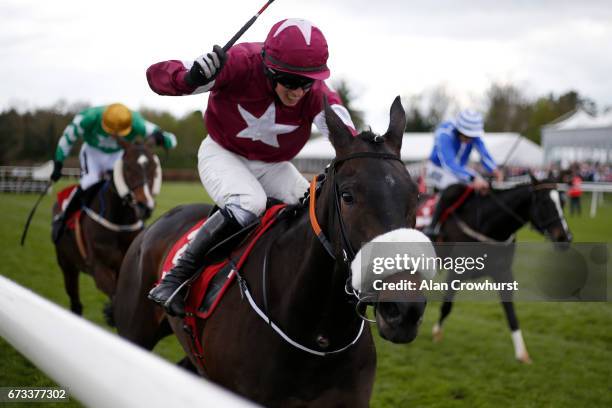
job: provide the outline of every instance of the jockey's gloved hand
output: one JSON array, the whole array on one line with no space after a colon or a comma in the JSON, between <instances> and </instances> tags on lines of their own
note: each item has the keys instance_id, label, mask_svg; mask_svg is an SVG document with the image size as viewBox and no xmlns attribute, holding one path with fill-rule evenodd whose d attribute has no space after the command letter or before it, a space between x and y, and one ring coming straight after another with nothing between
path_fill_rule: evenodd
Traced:
<instances>
[{"instance_id":1,"label":"jockey's gloved hand","mask_svg":"<svg viewBox=\"0 0 612 408\"><path fill-rule=\"evenodd\" d=\"M215 79L227 60L227 54L220 46L215 45L212 52L202 55L195 60L186 78L191 85L202 86L207 84Z\"/></svg>"},{"instance_id":2,"label":"jockey's gloved hand","mask_svg":"<svg viewBox=\"0 0 612 408\"><path fill-rule=\"evenodd\" d=\"M483 193L486 193L490 187L488 182L481 177L475 177L471 184L475 191Z\"/></svg>"},{"instance_id":3,"label":"jockey's gloved hand","mask_svg":"<svg viewBox=\"0 0 612 408\"><path fill-rule=\"evenodd\" d=\"M60 161L54 161L54 166L50 179L54 182L58 181L61 178L62 174L61 172L63 167L63 163Z\"/></svg>"},{"instance_id":4,"label":"jockey's gloved hand","mask_svg":"<svg viewBox=\"0 0 612 408\"><path fill-rule=\"evenodd\" d=\"M163 133L162 131L158 129L153 132L150 137L154 140L156 145L159 146L164 146L164 138Z\"/></svg>"}]
</instances>

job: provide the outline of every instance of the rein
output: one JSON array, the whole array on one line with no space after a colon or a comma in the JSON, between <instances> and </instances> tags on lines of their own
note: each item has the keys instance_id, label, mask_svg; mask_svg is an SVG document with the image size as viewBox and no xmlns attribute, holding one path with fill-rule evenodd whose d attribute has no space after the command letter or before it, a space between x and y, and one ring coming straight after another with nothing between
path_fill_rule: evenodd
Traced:
<instances>
[{"instance_id":1,"label":"rein","mask_svg":"<svg viewBox=\"0 0 612 408\"><path fill-rule=\"evenodd\" d=\"M524 219L513 210L507 206L504 202L497 198L495 194L491 194L493 201L503 210L510 215L522 225L526 224L529 221ZM558 214L545 221L540 222L535 220L535 217L532 217L531 223L536 230L546 236L546 227L562 219ZM538 190L549 189L553 190L557 188L556 184L550 183L546 183L528 187L530 193ZM530 212L535 206L535 196L531 193L531 203Z\"/></svg>"},{"instance_id":2,"label":"rein","mask_svg":"<svg viewBox=\"0 0 612 408\"><path fill-rule=\"evenodd\" d=\"M309 348L292 339L261 310L256 303L247 287L246 282L241 276L237 274L241 295L245 296L253 310L275 331L289 344L296 348L311 354L323 357L328 355L335 354L345 351L356 343L360 338L366 322L362 320L359 330L355 338L351 342L344 346L335 350L329 351L320 351Z\"/></svg>"},{"instance_id":3,"label":"rein","mask_svg":"<svg viewBox=\"0 0 612 408\"><path fill-rule=\"evenodd\" d=\"M508 244L514 241L515 234L510 235L510 237L502 242L489 237L471 228L457 216L454 217L460 229L467 235L481 242L500 243ZM520 225L524 225L528 223L528 221L519 215L495 194L491 192L490 196L493 202L501 209L517 221ZM535 221L535 216L531 223L540 234L547 235L546 227L562 219L557 215L548 220L541 222ZM533 186L529 186L529 192L531 193L535 191L545 189L556 189L556 184L549 183ZM531 194L531 203L530 212L535 205L535 196Z\"/></svg>"},{"instance_id":4,"label":"rein","mask_svg":"<svg viewBox=\"0 0 612 408\"><path fill-rule=\"evenodd\" d=\"M144 223L141 219L132 224L116 224L109 221L102 216L98 214L89 207L83 206L82 209L91 219L107 229L116 232L132 232L140 230L144 227Z\"/></svg>"},{"instance_id":5,"label":"rein","mask_svg":"<svg viewBox=\"0 0 612 408\"><path fill-rule=\"evenodd\" d=\"M140 219L134 223L130 224L117 224L110 221L106 218L103 215L105 211L106 207L103 194L108 188L111 182L107 180L99 193L101 204L100 214L97 213L92 209L84 205L82 206L82 210L94 221L103 227L114 232L132 232L141 230L144 226L144 222ZM135 211L131 205L129 206Z\"/></svg>"}]
</instances>

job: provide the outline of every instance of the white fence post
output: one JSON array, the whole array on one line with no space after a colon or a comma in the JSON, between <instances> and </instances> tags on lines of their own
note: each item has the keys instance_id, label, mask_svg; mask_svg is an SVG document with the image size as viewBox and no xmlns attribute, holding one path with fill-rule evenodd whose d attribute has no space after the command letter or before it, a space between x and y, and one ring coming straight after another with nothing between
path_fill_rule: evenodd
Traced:
<instances>
[{"instance_id":1,"label":"white fence post","mask_svg":"<svg viewBox=\"0 0 612 408\"><path fill-rule=\"evenodd\" d=\"M0 334L12 345L73 396L88 407L164 407L244 407L252 404L205 380L195 376L73 314L0 275Z\"/></svg>"},{"instance_id":2,"label":"white fence post","mask_svg":"<svg viewBox=\"0 0 612 408\"><path fill-rule=\"evenodd\" d=\"M598 199L599 193L599 191L598 191L593 190L591 196L591 197L590 217L593 218L596 216L597 209L599 198Z\"/></svg>"}]
</instances>

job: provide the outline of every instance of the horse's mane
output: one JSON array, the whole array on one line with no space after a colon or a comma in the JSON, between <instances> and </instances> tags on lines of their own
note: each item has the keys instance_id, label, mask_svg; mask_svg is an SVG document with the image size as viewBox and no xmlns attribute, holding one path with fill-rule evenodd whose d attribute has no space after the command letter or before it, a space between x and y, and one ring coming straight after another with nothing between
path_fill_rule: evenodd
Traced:
<instances>
[{"instance_id":1,"label":"horse's mane","mask_svg":"<svg viewBox=\"0 0 612 408\"><path fill-rule=\"evenodd\" d=\"M358 138L364 141L374 144L378 144L382 143L385 139L383 138L385 137L375 133L370 129L363 131L356 136Z\"/></svg>"},{"instance_id":2,"label":"horse's mane","mask_svg":"<svg viewBox=\"0 0 612 408\"><path fill-rule=\"evenodd\" d=\"M491 190L494 193L501 193L526 187L532 187L540 185L551 184L549 185L554 185L559 184L551 179L545 179L543 180L538 180L536 185L531 182L525 182L507 186L503 187L492 187Z\"/></svg>"}]
</instances>

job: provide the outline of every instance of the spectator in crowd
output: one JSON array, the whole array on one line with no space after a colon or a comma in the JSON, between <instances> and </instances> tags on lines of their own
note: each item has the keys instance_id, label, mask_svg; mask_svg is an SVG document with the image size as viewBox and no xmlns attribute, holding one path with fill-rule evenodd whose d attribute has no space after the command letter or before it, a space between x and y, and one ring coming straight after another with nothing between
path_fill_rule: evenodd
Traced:
<instances>
[{"instance_id":1,"label":"spectator in crowd","mask_svg":"<svg viewBox=\"0 0 612 408\"><path fill-rule=\"evenodd\" d=\"M568 191L568 195L570 199L570 215L574 215L574 213L581 216L581 204L582 186L581 188L582 180L580 176L579 176L577 172L574 172L571 179L570 186Z\"/></svg>"}]
</instances>

